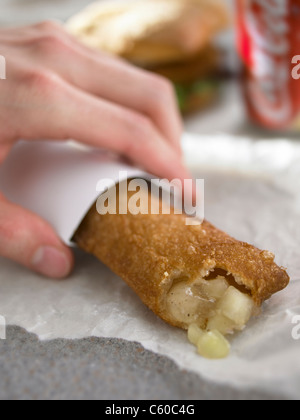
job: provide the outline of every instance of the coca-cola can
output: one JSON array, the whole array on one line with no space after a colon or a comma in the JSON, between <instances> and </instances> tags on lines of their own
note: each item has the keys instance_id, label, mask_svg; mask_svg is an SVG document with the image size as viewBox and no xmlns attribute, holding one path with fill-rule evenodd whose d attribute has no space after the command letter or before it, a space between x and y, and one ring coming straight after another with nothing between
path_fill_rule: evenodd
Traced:
<instances>
[{"instance_id":1,"label":"coca-cola can","mask_svg":"<svg viewBox=\"0 0 300 420\"><path fill-rule=\"evenodd\" d=\"M238 48L244 64L245 69L244 86L247 105L251 119L258 124L272 130L300 132L300 0L237 0L238 38Z\"/></svg>"}]
</instances>

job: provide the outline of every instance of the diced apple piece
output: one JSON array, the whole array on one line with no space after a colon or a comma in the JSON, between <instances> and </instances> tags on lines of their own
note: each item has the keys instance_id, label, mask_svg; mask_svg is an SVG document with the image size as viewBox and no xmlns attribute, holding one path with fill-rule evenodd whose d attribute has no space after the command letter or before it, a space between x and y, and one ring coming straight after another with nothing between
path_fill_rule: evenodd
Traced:
<instances>
[{"instance_id":1,"label":"diced apple piece","mask_svg":"<svg viewBox=\"0 0 300 420\"><path fill-rule=\"evenodd\" d=\"M234 332L234 329L236 329L236 326L234 322L228 318L221 314L217 314L212 318L209 321L207 325L207 329L211 331L216 330L220 332L221 334L226 335Z\"/></svg>"},{"instance_id":2,"label":"diced apple piece","mask_svg":"<svg viewBox=\"0 0 300 420\"><path fill-rule=\"evenodd\" d=\"M218 308L224 316L228 318L234 322L238 328L242 328L248 322L252 315L254 310L254 303L250 296L242 293L234 287L232 285L225 293L221 300L220 300Z\"/></svg>"},{"instance_id":3,"label":"diced apple piece","mask_svg":"<svg viewBox=\"0 0 300 420\"><path fill-rule=\"evenodd\" d=\"M224 277L218 276L216 279L203 282L203 289L206 294L211 298L219 300L225 293L229 286L229 284L228 283Z\"/></svg>"},{"instance_id":4,"label":"diced apple piece","mask_svg":"<svg viewBox=\"0 0 300 420\"><path fill-rule=\"evenodd\" d=\"M196 346L199 340L202 336L204 333L204 331L199 328L196 324L192 324L189 326L188 333L188 338L190 342Z\"/></svg>"},{"instance_id":5,"label":"diced apple piece","mask_svg":"<svg viewBox=\"0 0 300 420\"><path fill-rule=\"evenodd\" d=\"M216 330L212 330L214 331L207 332L202 335L197 343L198 353L202 356L209 359L220 359L225 358L229 355L230 349L230 344L220 332Z\"/></svg>"}]
</instances>

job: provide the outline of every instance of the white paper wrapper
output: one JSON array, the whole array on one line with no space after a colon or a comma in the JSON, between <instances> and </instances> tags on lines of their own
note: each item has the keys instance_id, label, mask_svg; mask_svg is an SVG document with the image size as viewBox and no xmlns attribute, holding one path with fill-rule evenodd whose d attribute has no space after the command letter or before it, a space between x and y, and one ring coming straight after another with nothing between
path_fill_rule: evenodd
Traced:
<instances>
[{"instance_id":1,"label":"white paper wrapper","mask_svg":"<svg viewBox=\"0 0 300 420\"><path fill-rule=\"evenodd\" d=\"M46 141L37 143L23 141L16 145L9 157L0 168L0 191L10 200L40 215L54 227L64 241L69 244L86 213L101 193L105 192L104 183L101 187L99 181L108 180L107 186L111 187L116 183L121 182L129 178L150 178L150 175L127 164L124 160L109 152L96 150L82 146L74 142L68 142L64 144Z\"/></svg>"},{"instance_id":2,"label":"white paper wrapper","mask_svg":"<svg viewBox=\"0 0 300 420\"><path fill-rule=\"evenodd\" d=\"M197 373L208 380L241 388L261 390L291 398L299 398L300 380L300 340L293 340L292 333L296 326L291 322L300 312L300 144L287 141L253 141L228 136L198 137L185 136L184 145L187 160L196 177L206 179L206 216L210 221L237 238L246 241L275 253L278 264L287 267L292 279L291 285L284 291L276 295L264 305L262 315L251 322L245 331L232 339L232 351L229 358L221 361L209 361L201 358L197 355L193 346L188 343L185 332L168 326L148 310L126 284L95 259L82 253L77 253L77 264L74 274L66 282L47 281L8 261L0 260L0 314L6 317L8 324L18 325L38 335L41 339L66 338L80 338L89 336L116 337L140 342L144 347L171 358L180 366ZM78 185L73 185L74 192L79 195ZM44 187L49 193L52 184Z\"/></svg>"}]
</instances>

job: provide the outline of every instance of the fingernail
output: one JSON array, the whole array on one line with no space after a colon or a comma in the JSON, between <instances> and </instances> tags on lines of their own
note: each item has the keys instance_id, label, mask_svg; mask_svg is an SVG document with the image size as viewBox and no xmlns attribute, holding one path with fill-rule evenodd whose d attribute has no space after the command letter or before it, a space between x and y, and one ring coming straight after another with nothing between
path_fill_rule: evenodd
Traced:
<instances>
[{"instance_id":1,"label":"fingernail","mask_svg":"<svg viewBox=\"0 0 300 420\"><path fill-rule=\"evenodd\" d=\"M69 273L71 269L71 265L68 257L61 251L54 247L45 246L39 248L34 255L32 261L32 266L34 270L45 276L52 278L62 278L66 277Z\"/></svg>"}]
</instances>

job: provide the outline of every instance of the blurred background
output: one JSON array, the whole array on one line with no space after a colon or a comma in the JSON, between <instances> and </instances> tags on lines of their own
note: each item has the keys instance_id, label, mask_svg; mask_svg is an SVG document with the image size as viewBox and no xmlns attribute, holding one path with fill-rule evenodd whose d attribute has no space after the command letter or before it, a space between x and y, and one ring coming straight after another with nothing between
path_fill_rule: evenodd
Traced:
<instances>
[{"instance_id":1,"label":"blurred background","mask_svg":"<svg viewBox=\"0 0 300 420\"><path fill-rule=\"evenodd\" d=\"M242 9L238 12L236 6L249 3L238 0L99 0L96 5L86 9L90 4L91 0L1 0L0 27L28 24L47 19L56 19L66 24L66 28L81 41L93 48L107 51L112 54L119 55L134 64L168 77L175 84L179 105L184 116L186 131L203 134L222 133L248 136L255 138L283 136L294 138L299 132L299 120L294 116L282 126L274 127L268 123L261 124L261 115L256 116L250 121L240 75L245 74L237 50L237 45L248 48L249 35L245 31ZM270 107L269 101L273 81L269 79L274 73L274 69L270 68L270 57L262 57L261 51L258 51L261 62L258 68L263 77L265 91L261 91L261 84L255 94L258 104L262 109ZM300 8L293 10L295 26L299 23ZM278 85L275 89L281 89L281 81L275 80ZM299 96L293 93L295 101L299 104ZM253 72L255 68L248 63L248 70ZM264 26L258 36L264 36ZM247 97L255 95L251 89ZM275 97L275 108L280 105ZM265 13L258 10L256 16L259 20L259 13ZM242 6L246 12L247 6ZM250 51L244 51L246 56Z\"/></svg>"},{"instance_id":2,"label":"blurred background","mask_svg":"<svg viewBox=\"0 0 300 420\"><path fill-rule=\"evenodd\" d=\"M244 134L261 137L268 134L254 127L248 120L245 108L239 80L241 66L235 49L235 0L221 0L224 9L218 10L214 9L208 10L199 9L200 18L206 23L215 18L214 27L209 29L209 25L205 25L207 32L195 47L195 51L186 53L184 41L179 56L168 54L168 50L157 52L157 57L138 57L142 52L147 50L147 46L138 45L133 58L128 56L129 60L171 78L174 82L178 96L179 103L184 114L186 130L190 132L205 134L220 132L232 134ZM78 13L92 2L89 0L0 0L1 11L0 16L0 27L27 24L47 19L56 19L65 22ZM196 24L197 20L191 24L187 23L184 28L183 20L174 24L172 30L176 32L176 25L180 26L173 42L180 41L185 34L184 29L188 32L191 26ZM76 18L71 31L81 33L84 28L76 29ZM114 4L116 0L106 0L101 2ZM129 0L121 0L124 4L132 2ZM166 30L170 31L170 27L166 23ZM104 23L114 25L115 22ZM162 18L158 15L157 20ZM225 11L228 15L226 19ZM124 32L119 36L124 36Z\"/></svg>"}]
</instances>

